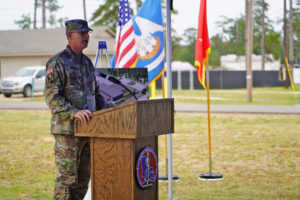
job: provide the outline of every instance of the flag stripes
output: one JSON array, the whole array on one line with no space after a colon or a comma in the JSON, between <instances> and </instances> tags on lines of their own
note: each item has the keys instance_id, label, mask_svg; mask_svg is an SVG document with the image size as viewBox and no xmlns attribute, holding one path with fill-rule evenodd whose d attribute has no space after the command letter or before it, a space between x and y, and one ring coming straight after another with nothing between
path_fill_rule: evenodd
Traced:
<instances>
[{"instance_id":1,"label":"flag stripes","mask_svg":"<svg viewBox=\"0 0 300 200\"><path fill-rule=\"evenodd\" d=\"M130 68L135 67L135 66L137 59L137 50L135 40L135 35L134 33L132 20L130 12L128 0L120 0L117 31L116 40L116 47L115 56L114 58L115 68Z\"/></svg>"}]
</instances>

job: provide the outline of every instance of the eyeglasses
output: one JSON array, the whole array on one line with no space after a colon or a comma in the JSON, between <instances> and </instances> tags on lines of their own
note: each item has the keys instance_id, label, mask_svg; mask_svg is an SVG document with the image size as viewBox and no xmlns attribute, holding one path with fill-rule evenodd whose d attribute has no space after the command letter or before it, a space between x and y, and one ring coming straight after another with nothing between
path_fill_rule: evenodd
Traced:
<instances>
[{"instance_id":1,"label":"eyeglasses","mask_svg":"<svg viewBox=\"0 0 300 200\"><path fill-rule=\"evenodd\" d=\"M78 33L82 36L80 37L84 37L87 33L90 37L91 35L90 31L84 31L80 32L76 31L72 31L72 33Z\"/></svg>"}]
</instances>

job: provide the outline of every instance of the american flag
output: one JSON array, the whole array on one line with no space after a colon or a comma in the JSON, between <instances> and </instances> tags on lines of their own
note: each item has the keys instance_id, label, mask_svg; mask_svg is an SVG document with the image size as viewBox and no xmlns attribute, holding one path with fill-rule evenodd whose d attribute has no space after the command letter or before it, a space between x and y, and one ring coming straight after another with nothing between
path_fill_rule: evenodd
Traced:
<instances>
[{"instance_id":1,"label":"american flag","mask_svg":"<svg viewBox=\"0 0 300 200\"><path fill-rule=\"evenodd\" d=\"M115 68L134 68L137 61L137 50L136 46L135 37L132 20L129 5L128 0L120 0L120 3L118 17L118 21L116 39L115 64Z\"/></svg>"}]
</instances>

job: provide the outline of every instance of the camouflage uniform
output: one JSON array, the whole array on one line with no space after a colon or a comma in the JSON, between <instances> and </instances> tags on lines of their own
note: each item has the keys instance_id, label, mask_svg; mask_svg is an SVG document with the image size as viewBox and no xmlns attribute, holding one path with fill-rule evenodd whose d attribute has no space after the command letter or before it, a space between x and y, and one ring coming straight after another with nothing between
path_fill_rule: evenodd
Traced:
<instances>
[{"instance_id":1,"label":"camouflage uniform","mask_svg":"<svg viewBox=\"0 0 300 200\"><path fill-rule=\"evenodd\" d=\"M55 140L54 153L55 151L55 159L58 170L55 183L54 195L54 199L83 199L88 188L88 184L90 177L90 150L88 138L80 138L74 137L74 116L77 111L87 109L93 112L109 106L99 92L99 88L94 73L94 68L90 59L83 54L79 56L74 53L68 45L67 48L61 52L50 58L46 66L46 81L45 90L46 102L50 109L52 114L51 125L51 132L54 136Z\"/></svg>"}]
</instances>

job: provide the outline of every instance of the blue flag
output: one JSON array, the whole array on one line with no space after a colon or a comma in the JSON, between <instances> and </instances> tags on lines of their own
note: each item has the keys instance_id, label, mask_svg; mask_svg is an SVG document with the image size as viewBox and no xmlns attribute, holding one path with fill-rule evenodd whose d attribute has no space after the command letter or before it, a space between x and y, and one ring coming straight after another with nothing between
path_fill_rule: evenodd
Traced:
<instances>
[{"instance_id":1,"label":"blue flag","mask_svg":"<svg viewBox=\"0 0 300 200\"><path fill-rule=\"evenodd\" d=\"M164 70L164 59L165 55L164 50L164 36L162 19L161 4L160 0L146 0L140 8L137 14L133 19L133 25L137 50L138 59L135 68L148 68L148 81L149 85L154 81L160 77ZM114 68L114 59L112 59L112 65Z\"/></svg>"}]
</instances>

